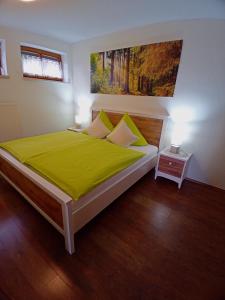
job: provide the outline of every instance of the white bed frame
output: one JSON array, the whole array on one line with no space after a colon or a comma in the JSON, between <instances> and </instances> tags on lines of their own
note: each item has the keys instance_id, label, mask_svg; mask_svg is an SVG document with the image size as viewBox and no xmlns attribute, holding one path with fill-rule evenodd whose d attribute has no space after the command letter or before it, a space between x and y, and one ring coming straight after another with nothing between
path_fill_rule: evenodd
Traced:
<instances>
[{"instance_id":1,"label":"white bed frame","mask_svg":"<svg viewBox=\"0 0 225 300\"><path fill-rule=\"evenodd\" d=\"M153 168L156 166L157 160L157 153L153 157L148 155L142 158L132 165L104 182L87 194L82 197L77 201L75 201L61 190L18 161L10 154L2 149L0 149L0 157L4 162L8 164L27 178L44 192L51 196L61 206L63 223L62 227L57 224L51 217L33 201L27 195L14 181L7 176L3 164L0 164L0 175L4 178L43 216L64 236L66 249L71 254L75 253L74 234L111 203L136 182Z\"/></svg>"}]
</instances>

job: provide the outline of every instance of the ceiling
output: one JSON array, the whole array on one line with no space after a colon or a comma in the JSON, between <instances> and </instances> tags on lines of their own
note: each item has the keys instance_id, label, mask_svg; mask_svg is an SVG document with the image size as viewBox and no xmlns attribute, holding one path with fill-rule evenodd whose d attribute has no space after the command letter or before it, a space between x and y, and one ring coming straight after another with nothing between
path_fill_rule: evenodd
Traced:
<instances>
[{"instance_id":1,"label":"ceiling","mask_svg":"<svg viewBox=\"0 0 225 300\"><path fill-rule=\"evenodd\" d=\"M153 23L164 22L172 20L195 19L208 18L225 19L225 0L37 0L33 2L22 2L19 0L0 0L0 25L17 28L57 38L72 43L80 40L102 35L126 29Z\"/></svg>"}]
</instances>

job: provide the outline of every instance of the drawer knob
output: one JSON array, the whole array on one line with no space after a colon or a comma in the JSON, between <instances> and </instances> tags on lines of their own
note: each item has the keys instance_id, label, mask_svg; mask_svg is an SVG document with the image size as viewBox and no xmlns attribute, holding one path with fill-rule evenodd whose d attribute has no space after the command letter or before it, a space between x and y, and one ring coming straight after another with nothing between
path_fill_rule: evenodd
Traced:
<instances>
[{"instance_id":1,"label":"drawer knob","mask_svg":"<svg viewBox=\"0 0 225 300\"><path fill-rule=\"evenodd\" d=\"M172 164L172 162L169 162L170 167Z\"/></svg>"}]
</instances>

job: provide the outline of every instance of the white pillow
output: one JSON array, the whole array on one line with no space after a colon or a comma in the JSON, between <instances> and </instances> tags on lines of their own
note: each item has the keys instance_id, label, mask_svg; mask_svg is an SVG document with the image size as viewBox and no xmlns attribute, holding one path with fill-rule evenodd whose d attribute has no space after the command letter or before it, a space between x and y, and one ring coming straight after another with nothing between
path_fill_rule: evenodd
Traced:
<instances>
[{"instance_id":1,"label":"white pillow","mask_svg":"<svg viewBox=\"0 0 225 300\"><path fill-rule=\"evenodd\" d=\"M111 131L107 128L100 118L101 117L97 116L90 126L86 129L87 134L98 138L103 138L107 136Z\"/></svg>"},{"instance_id":2,"label":"white pillow","mask_svg":"<svg viewBox=\"0 0 225 300\"><path fill-rule=\"evenodd\" d=\"M138 140L138 137L132 133L132 132L128 126L127 126L126 122L122 120L116 127L107 137L107 139L113 143L123 146L127 147L133 143Z\"/></svg>"}]
</instances>

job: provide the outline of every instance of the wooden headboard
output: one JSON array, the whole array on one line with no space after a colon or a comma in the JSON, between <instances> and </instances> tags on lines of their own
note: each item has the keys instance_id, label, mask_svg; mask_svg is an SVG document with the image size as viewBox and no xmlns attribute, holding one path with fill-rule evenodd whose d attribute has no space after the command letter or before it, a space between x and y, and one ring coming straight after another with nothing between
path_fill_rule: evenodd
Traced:
<instances>
[{"instance_id":1,"label":"wooden headboard","mask_svg":"<svg viewBox=\"0 0 225 300\"><path fill-rule=\"evenodd\" d=\"M150 117L147 116L137 115L130 113L129 114L132 118L138 128L148 142L149 144L157 146L159 149L160 142L163 126L163 119ZM107 114L109 118L114 126L117 125L124 114L124 112L115 112L104 110ZM99 110L92 110L92 120L96 118L96 117L99 112Z\"/></svg>"}]
</instances>

